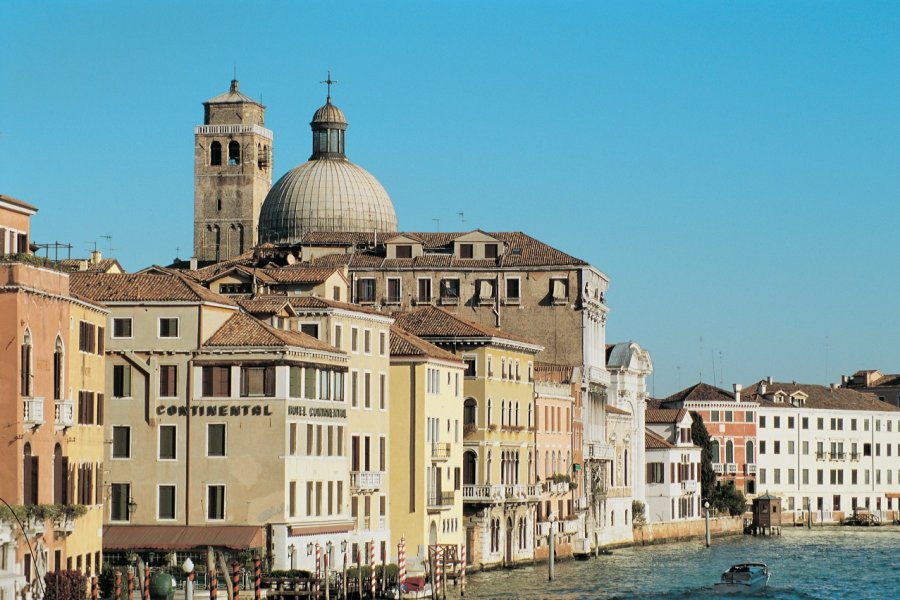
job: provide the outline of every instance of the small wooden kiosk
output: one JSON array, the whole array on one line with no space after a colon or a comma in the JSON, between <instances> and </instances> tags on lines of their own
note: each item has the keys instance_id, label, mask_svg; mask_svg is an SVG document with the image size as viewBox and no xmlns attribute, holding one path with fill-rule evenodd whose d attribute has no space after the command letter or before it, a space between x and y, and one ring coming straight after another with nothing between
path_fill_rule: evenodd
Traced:
<instances>
[{"instance_id":1,"label":"small wooden kiosk","mask_svg":"<svg viewBox=\"0 0 900 600\"><path fill-rule=\"evenodd\" d=\"M782 517L781 499L767 493L754 499L753 500L753 520L752 527L754 535L781 535Z\"/></svg>"}]
</instances>

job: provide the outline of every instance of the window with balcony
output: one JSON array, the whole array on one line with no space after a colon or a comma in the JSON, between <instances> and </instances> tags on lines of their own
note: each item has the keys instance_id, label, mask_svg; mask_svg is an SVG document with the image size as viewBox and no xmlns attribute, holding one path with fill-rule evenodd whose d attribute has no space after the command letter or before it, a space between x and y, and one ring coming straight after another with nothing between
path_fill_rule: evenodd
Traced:
<instances>
[{"instance_id":1,"label":"window with balcony","mask_svg":"<svg viewBox=\"0 0 900 600\"><path fill-rule=\"evenodd\" d=\"M445 304L452 304L458 302L460 295L460 280L457 278L446 278L441 280L440 293L441 302Z\"/></svg>"},{"instance_id":2,"label":"window with balcony","mask_svg":"<svg viewBox=\"0 0 900 600\"><path fill-rule=\"evenodd\" d=\"M417 301L421 303L426 303L431 302L432 298L431 283L431 278L419 278L417 281Z\"/></svg>"}]
</instances>

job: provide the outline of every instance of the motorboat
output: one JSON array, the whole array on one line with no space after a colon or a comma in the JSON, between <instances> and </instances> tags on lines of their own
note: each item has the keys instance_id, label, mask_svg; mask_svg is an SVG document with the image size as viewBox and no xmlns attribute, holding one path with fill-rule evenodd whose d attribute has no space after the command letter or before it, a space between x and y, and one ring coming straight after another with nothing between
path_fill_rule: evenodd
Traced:
<instances>
[{"instance_id":1,"label":"motorboat","mask_svg":"<svg viewBox=\"0 0 900 600\"><path fill-rule=\"evenodd\" d=\"M740 592L760 589L766 587L771 574L766 564L762 563L742 563L734 565L728 570L721 575L721 581L713 586L717 592Z\"/></svg>"}]
</instances>

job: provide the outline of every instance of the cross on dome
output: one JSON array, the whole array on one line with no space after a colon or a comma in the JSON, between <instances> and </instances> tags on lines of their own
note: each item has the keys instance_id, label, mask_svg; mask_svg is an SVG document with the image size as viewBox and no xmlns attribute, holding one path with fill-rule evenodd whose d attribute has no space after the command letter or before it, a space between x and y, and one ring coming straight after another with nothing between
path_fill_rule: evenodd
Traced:
<instances>
[{"instance_id":1,"label":"cross on dome","mask_svg":"<svg viewBox=\"0 0 900 600\"><path fill-rule=\"evenodd\" d=\"M339 82L331 79L330 70L327 73L327 79L319 82L322 84L327 84L327 102L330 102L331 100L330 90L332 85Z\"/></svg>"}]
</instances>

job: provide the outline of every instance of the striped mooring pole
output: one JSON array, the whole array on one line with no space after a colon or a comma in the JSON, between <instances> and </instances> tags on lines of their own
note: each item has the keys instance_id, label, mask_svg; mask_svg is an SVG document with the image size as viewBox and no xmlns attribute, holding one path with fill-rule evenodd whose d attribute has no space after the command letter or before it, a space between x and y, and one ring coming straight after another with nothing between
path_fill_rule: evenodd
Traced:
<instances>
[{"instance_id":1,"label":"striped mooring pole","mask_svg":"<svg viewBox=\"0 0 900 600\"><path fill-rule=\"evenodd\" d=\"M434 595L435 599L441 596L442 587L443 565L443 548L440 546L436 546L435 550L435 573L433 585Z\"/></svg>"},{"instance_id":2,"label":"striped mooring pole","mask_svg":"<svg viewBox=\"0 0 900 600\"><path fill-rule=\"evenodd\" d=\"M255 555L254 560L254 600L261 600L261 559L259 555Z\"/></svg>"},{"instance_id":3,"label":"striped mooring pole","mask_svg":"<svg viewBox=\"0 0 900 600\"><path fill-rule=\"evenodd\" d=\"M232 569L232 596L233 600L238 600L240 593L240 565L238 561L233 561L231 565Z\"/></svg>"},{"instance_id":4,"label":"striped mooring pole","mask_svg":"<svg viewBox=\"0 0 900 600\"><path fill-rule=\"evenodd\" d=\"M150 600L150 567L145 567L144 577L143 596L143 600Z\"/></svg>"},{"instance_id":5,"label":"striped mooring pole","mask_svg":"<svg viewBox=\"0 0 900 600\"><path fill-rule=\"evenodd\" d=\"M401 536L398 546L398 583L401 593L405 591L406 575L406 547L405 537Z\"/></svg>"},{"instance_id":6,"label":"striped mooring pole","mask_svg":"<svg viewBox=\"0 0 900 600\"><path fill-rule=\"evenodd\" d=\"M128 582L127 599L129 600L133 600L133 595L135 583L134 580L134 575L131 570L127 570L127 584Z\"/></svg>"},{"instance_id":7,"label":"striped mooring pole","mask_svg":"<svg viewBox=\"0 0 900 600\"><path fill-rule=\"evenodd\" d=\"M97 576L93 576L91 580L92 588L91 594L92 600L99 600L99 591L100 593L98 578Z\"/></svg>"},{"instance_id":8,"label":"striped mooring pole","mask_svg":"<svg viewBox=\"0 0 900 600\"><path fill-rule=\"evenodd\" d=\"M216 600L218 585L217 571L214 566L214 562L211 562L209 570L209 596L210 600Z\"/></svg>"},{"instance_id":9,"label":"striped mooring pole","mask_svg":"<svg viewBox=\"0 0 900 600\"><path fill-rule=\"evenodd\" d=\"M370 581L371 597L375 599L376 589L376 574L375 570L376 566L375 551L375 542L373 538L370 542L370 560L371 574Z\"/></svg>"},{"instance_id":10,"label":"striped mooring pole","mask_svg":"<svg viewBox=\"0 0 900 600\"><path fill-rule=\"evenodd\" d=\"M121 583L122 579L120 571L116 570L114 574L115 576L115 581L114 600L120 600L121 592Z\"/></svg>"},{"instance_id":11,"label":"striped mooring pole","mask_svg":"<svg viewBox=\"0 0 900 600\"><path fill-rule=\"evenodd\" d=\"M466 580L466 564L467 560L466 553L467 552L465 544L461 544L460 551L460 594L465 596Z\"/></svg>"}]
</instances>

